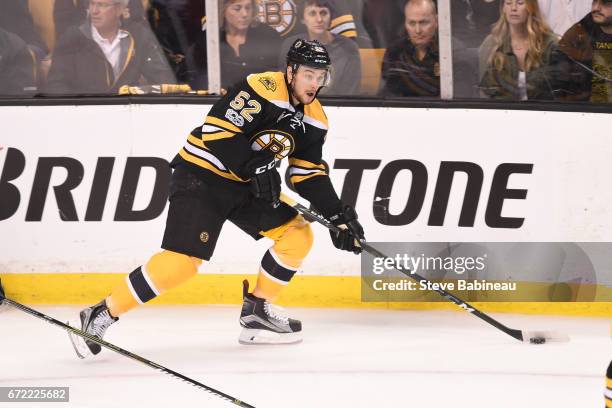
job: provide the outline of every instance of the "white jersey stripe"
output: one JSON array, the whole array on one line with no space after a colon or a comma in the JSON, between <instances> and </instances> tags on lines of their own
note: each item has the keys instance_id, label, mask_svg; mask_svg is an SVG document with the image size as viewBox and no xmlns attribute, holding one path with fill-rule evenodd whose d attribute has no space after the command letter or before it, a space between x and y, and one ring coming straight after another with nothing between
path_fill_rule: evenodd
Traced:
<instances>
[{"instance_id":1,"label":"white jersey stripe","mask_svg":"<svg viewBox=\"0 0 612 408\"><path fill-rule=\"evenodd\" d=\"M303 122L307 123L315 127L325 130L329 129L328 128L324 123L313 118L305 115L303 119Z\"/></svg>"},{"instance_id":2,"label":"white jersey stripe","mask_svg":"<svg viewBox=\"0 0 612 408\"><path fill-rule=\"evenodd\" d=\"M226 167L225 167L217 157L206 151L190 144L186 143L184 146L185 150L192 154L208 161L214 165L218 168L223 171L227 171Z\"/></svg>"},{"instance_id":3,"label":"white jersey stripe","mask_svg":"<svg viewBox=\"0 0 612 408\"><path fill-rule=\"evenodd\" d=\"M312 174L320 172L321 173L325 173L324 170L320 169L307 169L297 168L293 166L289 167L289 174L290 176L297 175L305 175Z\"/></svg>"},{"instance_id":4,"label":"white jersey stripe","mask_svg":"<svg viewBox=\"0 0 612 408\"><path fill-rule=\"evenodd\" d=\"M295 112L295 108L287 101L277 100L270 100L270 102L281 108L286 109L292 112Z\"/></svg>"},{"instance_id":5,"label":"white jersey stripe","mask_svg":"<svg viewBox=\"0 0 612 408\"><path fill-rule=\"evenodd\" d=\"M356 30L356 26L354 22L347 22L332 28L331 32L335 34L340 34L345 31L352 30Z\"/></svg>"},{"instance_id":6,"label":"white jersey stripe","mask_svg":"<svg viewBox=\"0 0 612 408\"><path fill-rule=\"evenodd\" d=\"M205 133L214 133L222 131L225 132L228 130L219 127L207 124L204 124L202 127L202 132Z\"/></svg>"}]
</instances>

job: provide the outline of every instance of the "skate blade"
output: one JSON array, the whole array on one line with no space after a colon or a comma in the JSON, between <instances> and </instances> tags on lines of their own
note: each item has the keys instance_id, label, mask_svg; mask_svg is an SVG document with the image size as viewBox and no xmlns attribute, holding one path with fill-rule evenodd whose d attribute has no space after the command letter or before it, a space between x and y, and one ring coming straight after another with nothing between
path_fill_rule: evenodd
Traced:
<instances>
[{"instance_id":1,"label":"skate blade","mask_svg":"<svg viewBox=\"0 0 612 408\"><path fill-rule=\"evenodd\" d=\"M301 342L302 340L301 332L291 333L278 333L267 330L253 329L243 328L238 340L240 344L249 345L263 345L286 344L295 344Z\"/></svg>"},{"instance_id":2,"label":"skate blade","mask_svg":"<svg viewBox=\"0 0 612 408\"><path fill-rule=\"evenodd\" d=\"M84 359L93 355L87 346L83 338L69 331L68 330L68 335L75 352L80 359ZM69 321L66 323L70 325Z\"/></svg>"}]
</instances>

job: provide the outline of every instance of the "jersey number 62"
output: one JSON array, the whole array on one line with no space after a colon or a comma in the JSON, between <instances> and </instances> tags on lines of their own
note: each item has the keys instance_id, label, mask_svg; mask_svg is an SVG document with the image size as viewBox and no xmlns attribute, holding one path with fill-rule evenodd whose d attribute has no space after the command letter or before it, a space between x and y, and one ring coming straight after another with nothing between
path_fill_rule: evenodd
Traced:
<instances>
[{"instance_id":1,"label":"jersey number 62","mask_svg":"<svg viewBox=\"0 0 612 408\"><path fill-rule=\"evenodd\" d=\"M230 107L226 112L225 117L238 127L243 127L245 118L249 122L253 122L253 115L261 112L261 105L258 101L250 99L249 93L242 91L229 103Z\"/></svg>"}]
</instances>

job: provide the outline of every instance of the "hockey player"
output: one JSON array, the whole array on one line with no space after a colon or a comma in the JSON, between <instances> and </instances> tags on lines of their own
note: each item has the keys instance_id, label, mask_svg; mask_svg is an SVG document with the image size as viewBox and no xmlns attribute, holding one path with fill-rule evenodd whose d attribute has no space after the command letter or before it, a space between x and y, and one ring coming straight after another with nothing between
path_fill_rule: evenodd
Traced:
<instances>
[{"instance_id":1,"label":"hockey player","mask_svg":"<svg viewBox=\"0 0 612 408\"><path fill-rule=\"evenodd\" d=\"M248 293L248 281L243 283L243 304L239 323L243 328L239 338L240 343L293 343L301 340L301 322L287 317L272 303L298 270L311 247L313 238L309 224L292 208L279 200L281 180L275 164L287 156L289 163L289 174L297 192L342 230L330 236L338 249L361 253L357 240L365 238L354 209L339 200L322 162L322 150L328 127L327 118L317 98L319 91L330 82L330 57L319 42L297 39L288 51L286 71L252 74L233 88L212 107L203 125L194 129L171 164L174 170L169 195L170 206L161 251L135 270L101 302L80 312L82 330L102 338L107 328L125 312L184 282L196 274L201 262L210 260L223 224L227 219L255 239L270 238L274 243L262 258L256 285L252 293ZM73 337L74 348L80 356L99 353L100 345Z\"/></svg>"}]
</instances>

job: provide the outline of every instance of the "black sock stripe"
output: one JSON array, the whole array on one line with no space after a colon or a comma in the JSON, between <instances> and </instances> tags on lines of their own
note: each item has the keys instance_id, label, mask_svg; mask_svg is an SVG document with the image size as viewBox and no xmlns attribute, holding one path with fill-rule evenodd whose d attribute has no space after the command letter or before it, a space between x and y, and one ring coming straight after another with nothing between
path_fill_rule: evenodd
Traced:
<instances>
[{"instance_id":1,"label":"black sock stripe","mask_svg":"<svg viewBox=\"0 0 612 408\"><path fill-rule=\"evenodd\" d=\"M280 280L284 282L289 282L296 272L295 270L288 269L278 264L274 258L268 250L262 260L261 266L266 272L275 278Z\"/></svg>"},{"instance_id":2,"label":"black sock stripe","mask_svg":"<svg viewBox=\"0 0 612 408\"><path fill-rule=\"evenodd\" d=\"M136 294L143 303L147 302L156 297L155 293L147 283L142 271L142 267L140 267L135 270L129 274L129 279Z\"/></svg>"}]
</instances>

